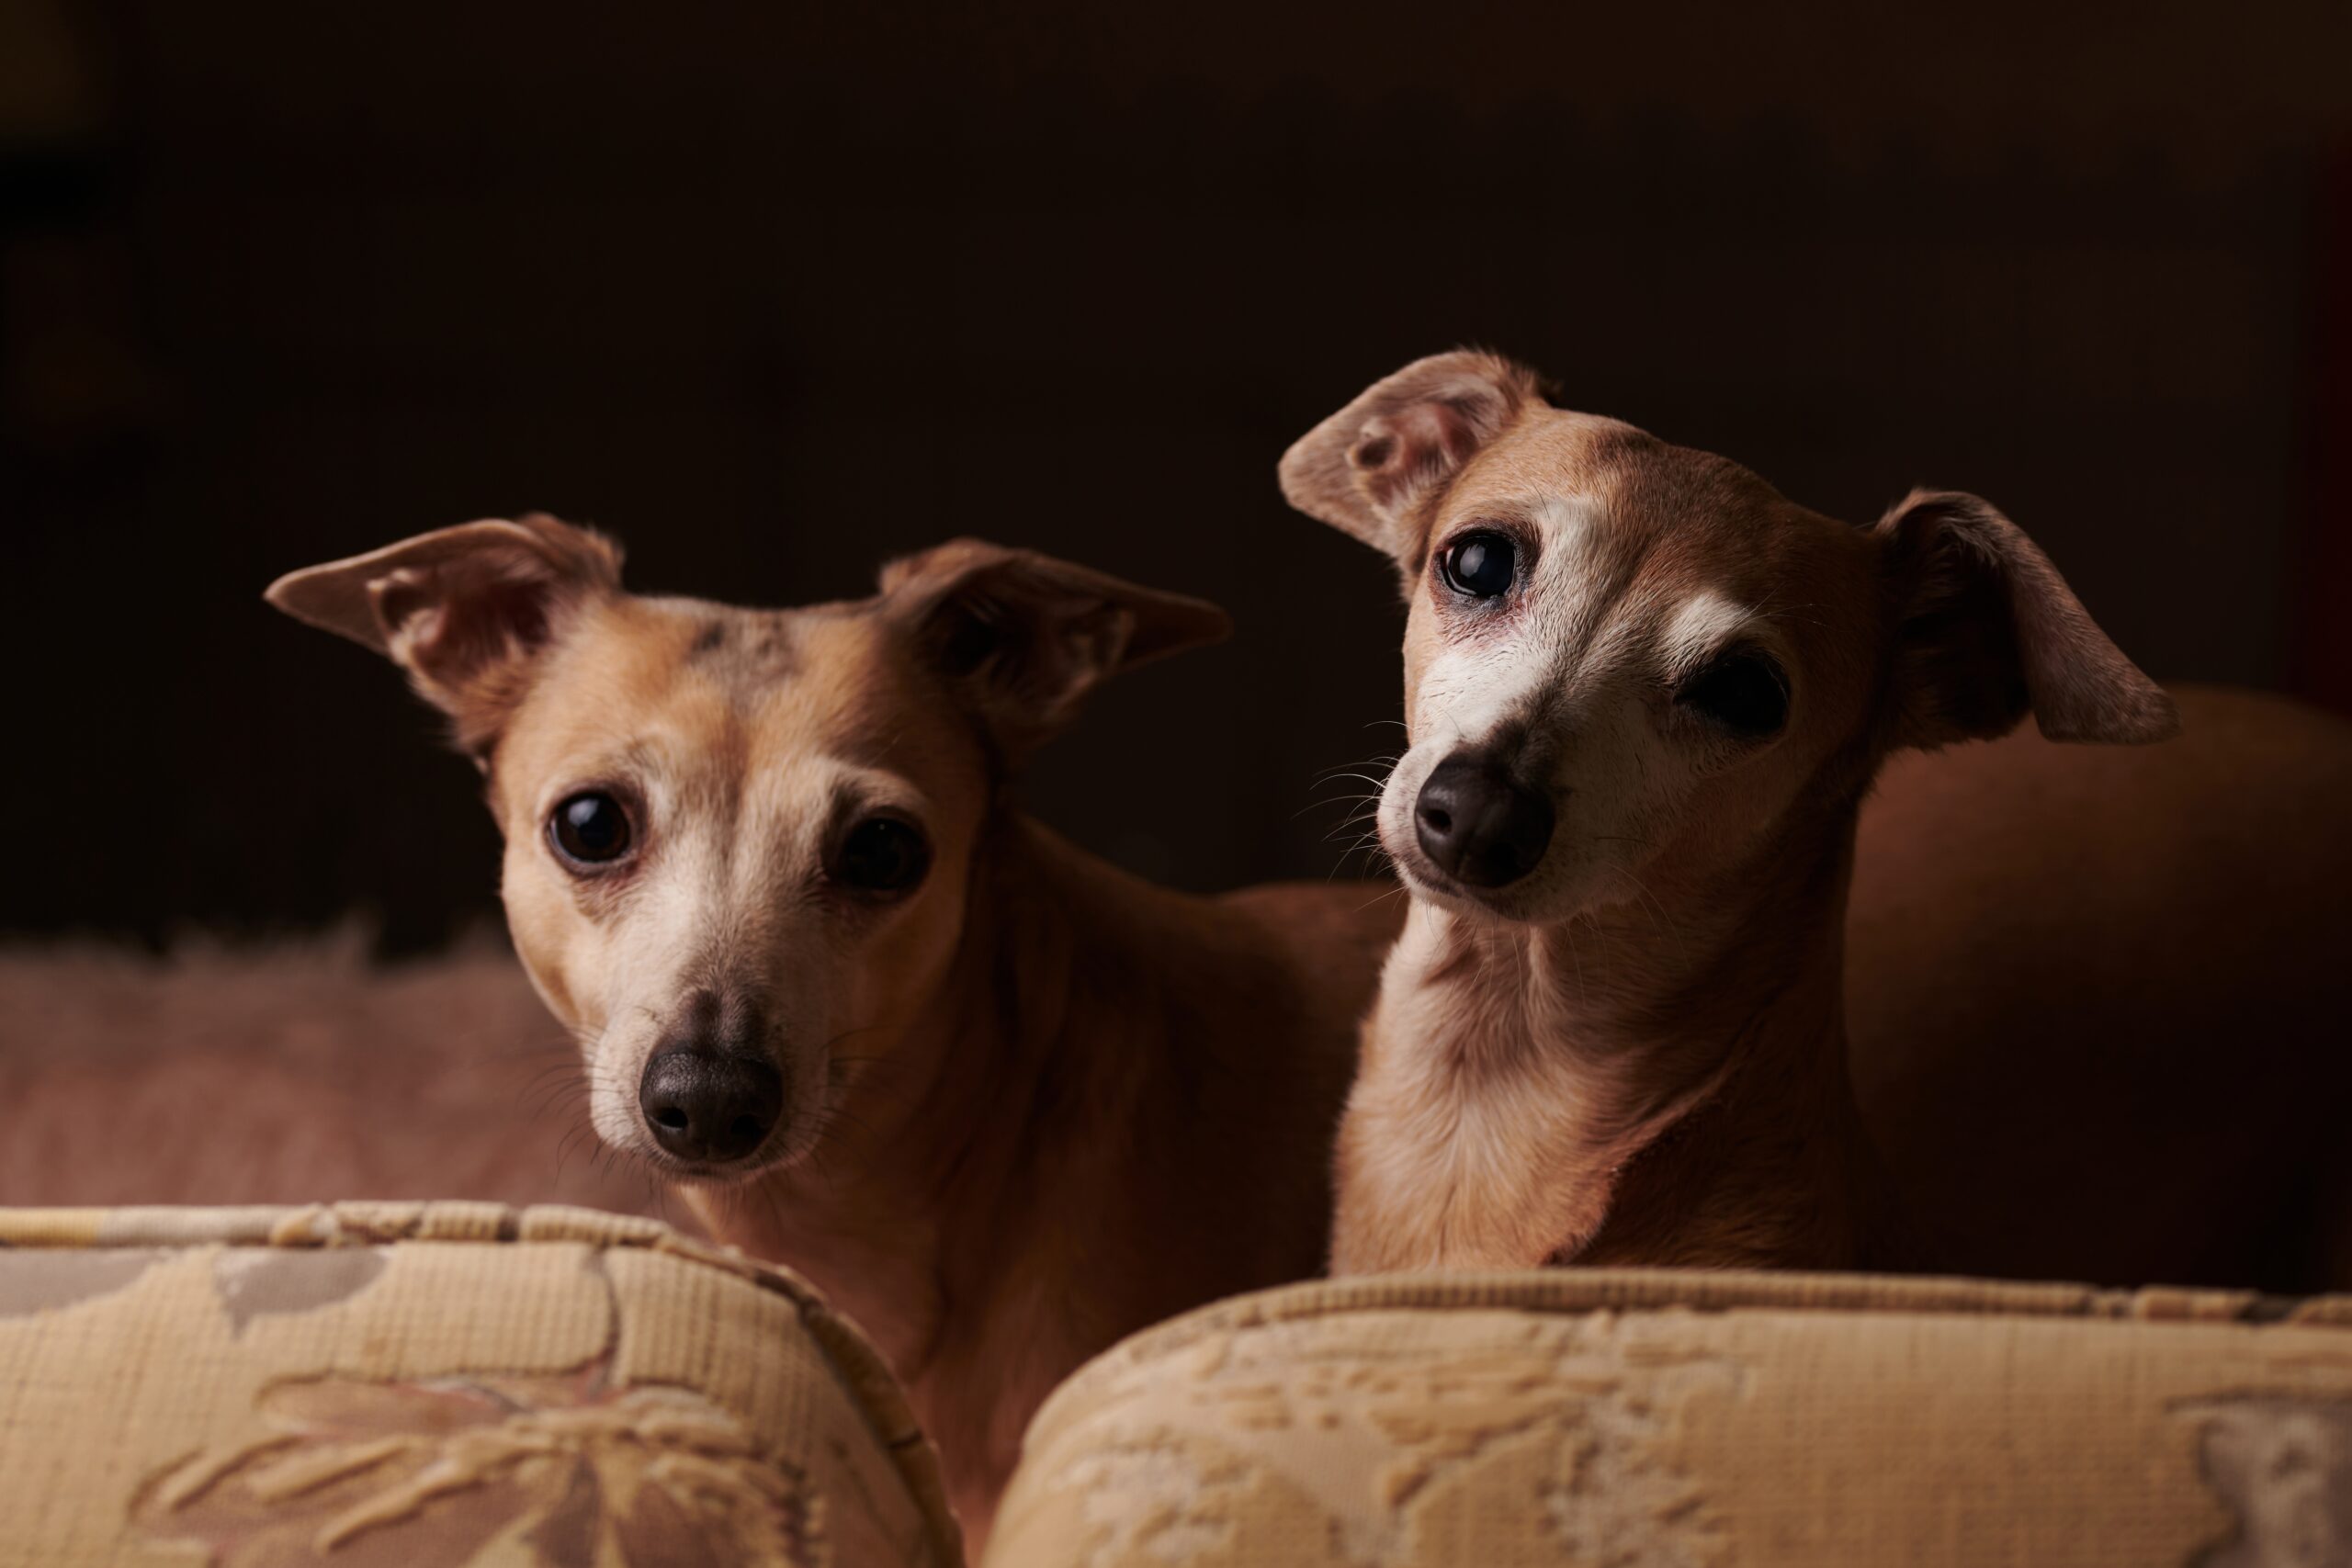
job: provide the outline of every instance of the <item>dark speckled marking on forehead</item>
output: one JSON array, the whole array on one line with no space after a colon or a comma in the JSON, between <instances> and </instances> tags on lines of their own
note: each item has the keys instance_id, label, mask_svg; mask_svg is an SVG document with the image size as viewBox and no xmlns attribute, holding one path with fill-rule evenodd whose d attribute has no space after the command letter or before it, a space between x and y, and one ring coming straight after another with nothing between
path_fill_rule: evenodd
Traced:
<instances>
[{"instance_id":1,"label":"dark speckled marking on forehead","mask_svg":"<svg viewBox=\"0 0 2352 1568\"><path fill-rule=\"evenodd\" d=\"M771 682L793 674L798 661L788 612L721 609L711 612L695 631L687 649L687 662L727 680Z\"/></svg>"}]
</instances>

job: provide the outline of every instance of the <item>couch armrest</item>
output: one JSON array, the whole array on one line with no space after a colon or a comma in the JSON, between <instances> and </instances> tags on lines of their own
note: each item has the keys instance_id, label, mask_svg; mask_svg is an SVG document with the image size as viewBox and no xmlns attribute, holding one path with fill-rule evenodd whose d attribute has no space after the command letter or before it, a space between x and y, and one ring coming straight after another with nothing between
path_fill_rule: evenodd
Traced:
<instances>
[{"instance_id":1,"label":"couch armrest","mask_svg":"<svg viewBox=\"0 0 2352 1568\"><path fill-rule=\"evenodd\" d=\"M1521 1567L1532 1564L2101 1565L2352 1562L2352 1301L1892 1278L1560 1269L1538 1274L1376 1279L1301 1286L1215 1304L1135 1337L1080 1371L1041 1408L998 1517L988 1562L1023 1568Z\"/></svg>"},{"instance_id":2,"label":"couch armrest","mask_svg":"<svg viewBox=\"0 0 2352 1568\"><path fill-rule=\"evenodd\" d=\"M346 1204L300 1209L0 1210L0 1562L75 1564L704 1563L949 1568L960 1552L932 1451L873 1348L796 1275L692 1242L653 1222L577 1210L461 1203Z\"/></svg>"}]
</instances>

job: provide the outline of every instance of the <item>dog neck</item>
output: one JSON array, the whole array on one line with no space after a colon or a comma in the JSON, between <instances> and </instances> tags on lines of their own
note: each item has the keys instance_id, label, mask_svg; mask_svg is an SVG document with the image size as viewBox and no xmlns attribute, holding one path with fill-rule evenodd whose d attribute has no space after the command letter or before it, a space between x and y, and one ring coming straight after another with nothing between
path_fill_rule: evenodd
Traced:
<instances>
[{"instance_id":1,"label":"dog neck","mask_svg":"<svg viewBox=\"0 0 2352 1568\"><path fill-rule=\"evenodd\" d=\"M1057 1381L1121 1335L1215 1296L1318 1271L1329 1218L1327 1128L1344 1085L1350 1039L1340 1020L1328 1046L1286 1059L1254 1038L1297 1010L1273 992L1266 942L1229 906L1158 889L1094 859L1029 820L1008 815L989 832L972 875L966 932L949 980L883 1059L848 1067L838 1118L814 1158L733 1191L701 1194L696 1208L719 1238L800 1269L879 1343L942 1451L968 1530L1010 1469L1029 1413ZM1302 1127L1277 1124L1292 1107Z\"/></svg>"},{"instance_id":2,"label":"dog neck","mask_svg":"<svg viewBox=\"0 0 2352 1568\"><path fill-rule=\"evenodd\" d=\"M1340 1151L1346 1178L1334 1261L1340 1269L1532 1266L1540 1262L1838 1266L1855 1262L1870 1223L1857 1211L1867 1149L1848 1083L1842 1013L1842 926L1856 814L1849 807L1714 872L1650 867L1633 900L1557 926L1508 925L1418 900L1385 975Z\"/></svg>"}]
</instances>

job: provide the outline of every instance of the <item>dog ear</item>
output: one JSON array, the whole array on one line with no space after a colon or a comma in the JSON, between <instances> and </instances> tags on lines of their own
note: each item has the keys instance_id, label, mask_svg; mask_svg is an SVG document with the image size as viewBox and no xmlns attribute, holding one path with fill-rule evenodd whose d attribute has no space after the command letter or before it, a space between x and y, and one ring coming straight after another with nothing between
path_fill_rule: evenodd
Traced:
<instances>
[{"instance_id":1,"label":"dog ear","mask_svg":"<svg viewBox=\"0 0 2352 1568\"><path fill-rule=\"evenodd\" d=\"M966 692L976 714L1001 750L1017 756L1067 725L1090 690L1106 678L1164 656L1224 639L1232 628L1227 612L1204 601L1151 590L1051 557L973 539L957 539L885 566L879 583L888 610L909 624L931 663Z\"/></svg>"},{"instance_id":2,"label":"dog ear","mask_svg":"<svg viewBox=\"0 0 2352 1568\"><path fill-rule=\"evenodd\" d=\"M1375 384L1296 442L1282 457L1278 471L1283 494L1292 506L1393 556L1408 573L1418 571L1425 536L1419 505L1450 480L1476 452L1540 401L1535 373L1501 356L1481 351L1463 350L1419 359Z\"/></svg>"},{"instance_id":3,"label":"dog ear","mask_svg":"<svg viewBox=\"0 0 2352 1568\"><path fill-rule=\"evenodd\" d=\"M2095 623L2045 554L1996 507L1965 493L1915 491L1874 526L1894 626L1891 699L1897 745L1928 747L2007 733L2030 710L2043 734L2055 740L2139 744L2177 735L2180 724L2173 701L2129 660Z\"/></svg>"},{"instance_id":4,"label":"dog ear","mask_svg":"<svg viewBox=\"0 0 2352 1568\"><path fill-rule=\"evenodd\" d=\"M350 638L385 655L406 671L416 692L452 717L460 748L481 758L519 703L532 660L582 604L618 590L621 551L610 539L543 514L530 514L517 521L484 520L428 533L365 555L299 570L273 582L265 593L269 604L303 622Z\"/></svg>"}]
</instances>

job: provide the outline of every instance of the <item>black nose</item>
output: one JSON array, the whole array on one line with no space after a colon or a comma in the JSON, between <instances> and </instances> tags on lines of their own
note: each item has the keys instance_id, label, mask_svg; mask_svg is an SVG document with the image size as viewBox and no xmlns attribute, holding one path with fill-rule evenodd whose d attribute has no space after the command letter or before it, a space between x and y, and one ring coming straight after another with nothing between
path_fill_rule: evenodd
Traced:
<instances>
[{"instance_id":1,"label":"black nose","mask_svg":"<svg viewBox=\"0 0 2352 1568\"><path fill-rule=\"evenodd\" d=\"M720 1163L744 1158L761 1146L780 1117L784 1098L781 1076L774 1066L757 1058L687 1046L659 1051L649 1060L640 1081L639 1104L655 1141L667 1152L681 1158L705 1163Z\"/></svg>"},{"instance_id":2,"label":"black nose","mask_svg":"<svg viewBox=\"0 0 2352 1568\"><path fill-rule=\"evenodd\" d=\"M1487 888L1502 887L1530 874L1540 862L1555 828L1555 812L1549 798L1515 784L1500 767L1475 754L1458 753L1442 761L1423 784L1416 807L1417 837L1421 849L1439 868L1463 883Z\"/></svg>"}]
</instances>

